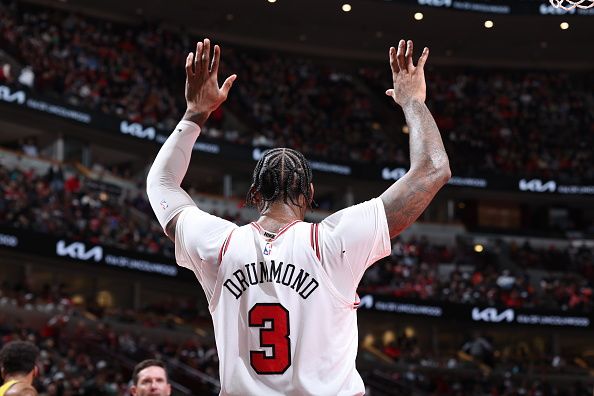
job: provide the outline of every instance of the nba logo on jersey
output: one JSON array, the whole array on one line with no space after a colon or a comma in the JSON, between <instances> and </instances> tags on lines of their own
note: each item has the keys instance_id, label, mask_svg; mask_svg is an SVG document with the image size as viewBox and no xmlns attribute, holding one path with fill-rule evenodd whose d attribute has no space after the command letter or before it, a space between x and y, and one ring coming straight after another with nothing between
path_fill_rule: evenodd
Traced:
<instances>
[{"instance_id":1,"label":"nba logo on jersey","mask_svg":"<svg viewBox=\"0 0 594 396\"><path fill-rule=\"evenodd\" d=\"M264 248L263 253L265 255L269 255L271 254L272 244L267 242Z\"/></svg>"}]
</instances>

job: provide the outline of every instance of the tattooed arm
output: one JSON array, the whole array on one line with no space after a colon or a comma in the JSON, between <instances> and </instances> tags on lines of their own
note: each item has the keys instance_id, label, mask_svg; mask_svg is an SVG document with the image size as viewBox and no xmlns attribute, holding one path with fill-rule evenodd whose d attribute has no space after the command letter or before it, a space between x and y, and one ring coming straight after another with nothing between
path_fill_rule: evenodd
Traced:
<instances>
[{"instance_id":1,"label":"tattooed arm","mask_svg":"<svg viewBox=\"0 0 594 396\"><path fill-rule=\"evenodd\" d=\"M386 190L381 196L385 208L391 239L397 235L415 221L426 208L439 190L451 177L448 160L438 129L432 116L424 103L417 101L413 101L404 106L404 111L410 130L410 146L411 168L405 175Z\"/></svg>"},{"instance_id":2,"label":"tattooed arm","mask_svg":"<svg viewBox=\"0 0 594 396\"><path fill-rule=\"evenodd\" d=\"M411 167L408 172L385 191L381 196L385 208L391 239L397 235L415 221L425 209L442 186L446 184L451 176L448 158L437 126L430 112L424 102L426 95L426 87L424 75L424 65L428 56L428 48L424 49L416 67L412 63L413 42L408 40L405 55L404 51L405 41L400 40L397 53L394 47L390 48L390 62L393 76L394 88L386 91L387 95L392 97L403 109L409 129Z\"/></svg>"}]
</instances>

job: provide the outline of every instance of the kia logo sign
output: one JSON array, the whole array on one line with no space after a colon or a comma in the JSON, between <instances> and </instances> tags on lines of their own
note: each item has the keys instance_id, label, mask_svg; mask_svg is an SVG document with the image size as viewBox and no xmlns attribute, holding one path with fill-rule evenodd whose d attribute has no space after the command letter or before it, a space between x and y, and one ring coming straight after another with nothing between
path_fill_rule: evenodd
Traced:
<instances>
[{"instance_id":1,"label":"kia logo sign","mask_svg":"<svg viewBox=\"0 0 594 396\"><path fill-rule=\"evenodd\" d=\"M435 7L451 7L452 5L452 0L418 0L418 4L421 5L425 5Z\"/></svg>"},{"instance_id":2,"label":"kia logo sign","mask_svg":"<svg viewBox=\"0 0 594 396\"><path fill-rule=\"evenodd\" d=\"M92 259L96 262L102 261L103 256L103 250L101 246L95 246L87 250L85 244L81 242L75 242L68 244L63 240L57 241L56 250L56 255L63 257L69 257L75 259L86 261Z\"/></svg>"},{"instance_id":3,"label":"kia logo sign","mask_svg":"<svg viewBox=\"0 0 594 396\"><path fill-rule=\"evenodd\" d=\"M5 246L13 247L17 247L19 243L19 241L17 237L12 235L4 234L0 234L0 245Z\"/></svg>"},{"instance_id":4,"label":"kia logo sign","mask_svg":"<svg viewBox=\"0 0 594 396\"><path fill-rule=\"evenodd\" d=\"M24 104L26 100L26 93L23 91L19 91L11 92L10 88L4 85L0 85L0 100L10 103Z\"/></svg>"},{"instance_id":5,"label":"kia logo sign","mask_svg":"<svg viewBox=\"0 0 594 396\"><path fill-rule=\"evenodd\" d=\"M372 295L366 295L360 298L359 307L370 309L374 307L374 299Z\"/></svg>"},{"instance_id":6,"label":"kia logo sign","mask_svg":"<svg viewBox=\"0 0 594 396\"><path fill-rule=\"evenodd\" d=\"M402 168L399 168L391 169L387 167L382 169L382 179L385 180L398 180L403 177L406 173L406 169Z\"/></svg>"},{"instance_id":7,"label":"kia logo sign","mask_svg":"<svg viewBox=\"0 0 594 396\"><path fill-rule=\"evenodd\" d=\"M494 323L507 322L513 322L515 318L515 313L513 309L504 310L500 314L496 308L489 308L481 309L475 306L472 310L472 321L481 321Z\"/></svg>"},{"instance_id":8,"label":"kia logo sign","mask_svg":"<svg viewBox=\"0 0 594 396\"><path fill-rule=\"evenodd\" d=\"M154 140L156 135L156 131L155 128L151 127L144 128L140 123L129 123L125 120L120 123L120 131L124 134L128 134L141 139Z\"/></svg>"},{"instance_id":9,"label":"kia logo sign","mask_svg":"<svg viewBox=\"0 0 594 396\"><path fill-rule=\"evenodd\" d=\"M520 191L541 192L554 192L557 190L557 186L556 181L552 180L545 182L539 179L530 179L532 180L521 179L519 182L519 187Z\"/></svg>"}]
</instances>

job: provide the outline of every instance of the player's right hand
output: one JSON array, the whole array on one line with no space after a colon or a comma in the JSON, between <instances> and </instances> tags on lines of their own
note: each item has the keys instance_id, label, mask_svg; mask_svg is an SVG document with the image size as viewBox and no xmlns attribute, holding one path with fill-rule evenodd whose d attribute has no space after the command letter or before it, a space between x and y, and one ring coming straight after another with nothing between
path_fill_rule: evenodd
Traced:
<instances>
[{"instance_id":1,"label":"player's right hand","mask_svg":"<svg viewBox=\"0 0 594 396\"><path fill-rule=\"evenodd\" d=\"M218 82L218 71L221 51L219 46L215 44L213 59L211 64L210 57L211 44L209 39L204 39L204 42L197 42L196 53L189 53L186 59L185 67L186 71L186 77L185 96L187 104L187 112L198 114L209 114L216 109L226 100L233 83L237 76L234 74L228 77L220 88Z\"/></svg>"},{"instance_id":2,"label":"player's right hand","mask_svg":"<svg viewBox=\"0 0 594 396\"><path fill-rule=\"evenodd\" d=\"M424 73L424 66L429 54L429 49L425 47L422 54L419 59L416 68L413 64L412 56L413 52L413 43L410 39L406 44L406 54L405 51L405 41L400 39L397 51L393 46L389 51L390 65L392 70L393 84L393 89L386 90L386 95L391 96L398 105L403 106L412 100L416 100L424 102L426 97L426 85Z\"/></svg>"}]
</instances>

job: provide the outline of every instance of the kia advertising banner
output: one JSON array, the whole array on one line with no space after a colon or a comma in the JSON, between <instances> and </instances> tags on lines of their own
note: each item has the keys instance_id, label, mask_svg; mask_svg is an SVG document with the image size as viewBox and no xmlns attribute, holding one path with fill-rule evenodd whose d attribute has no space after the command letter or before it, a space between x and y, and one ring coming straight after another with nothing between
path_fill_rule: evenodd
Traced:
<instances>
[{"instance_id":1,"label":"kia advertising banner","mask_svg":"<svg viewBox=\"0 0 594 396\"><path fill-rule=\"evenodd\" d=\"M567 11L559 8L555 8L548 0L536 1L504 0L491 0L487 1L475 0L380 0L397 4L415 5L423 7L473 12L488 14L511 15L570 15L583 16L594 15L594 9L583 9L577 8Z\"/></svg>"},{"instance_id":2,"label":"kia advertising banner","mask_svg":"<svg viewBox=\"0 0 594 396\"><path fill-rule=\"evenodd\" d=\"M124 135L134 139L152 142L159 145L164 143L170 133L155 126L120 119L97 113L92 113L76 107L43 97L24 89L0 84L0 102L48 114L113 134ZM471 176L454 175L448 182L448 186L455 188L467 188L485 190L526 192L541 194L594 195L594 184L567 184L555 179L544 179L525 177L503 177L496 175L486 174ZM344 163L308 156L313 171L335 175L372 180L392 182L398 180L408 171L407 167L399 165L384 165L353 163ZM258 161L267 147L234 144L202 136L194 145L194 150L209 155L244 161Z\"/></svg>"},{"instance_id":3,"label":"kia advertising banner","mask_svg":"<svg viewBox=\"0 0 594 396\"><path fill-rule=\"evenodd\" d=\"M49 258L58 258L76 262L147 273L170 277L178 277L187 271L180 272L178 267L173 260L157 255L145 254L122 250L85 241L78 241L62 238L56 238L48 235L7 228L0 228L0 248L6 248Z\"/></svg>"},{"instance_id":4,"label":"kia advertising banner","mask_svg":"<svg viewBox=\"0 0 594 396\"><path fill-rule=\"evenodd\" d=\"M432 318L440 318L449 320L479 323L537 326L547 326L569 328L578 328L589 329L593 328L594 315L590 314L573 313L530 309L493 307L468 304L441 303L414 301L373 294L361 294L360 299L359 309L398 314Z\"/></svg>"}]
</instances>

